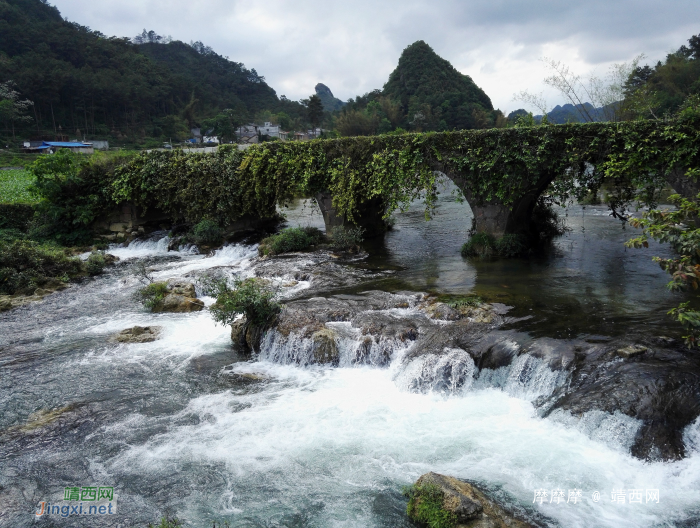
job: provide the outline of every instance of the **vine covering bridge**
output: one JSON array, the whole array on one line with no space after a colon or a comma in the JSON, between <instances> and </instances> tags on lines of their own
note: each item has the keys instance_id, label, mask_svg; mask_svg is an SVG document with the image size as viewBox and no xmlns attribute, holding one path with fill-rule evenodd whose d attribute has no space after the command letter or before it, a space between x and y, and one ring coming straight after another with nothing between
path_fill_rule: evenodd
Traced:
<instances>
[{"instance_id":1,"label":"vine covering bridge","mask_svg":"<svg viewBox=\"0 0 700 528\"><path fill-rule=\"evenodd\" d=\"M240 153L236 148L223 146L214 154L186 155L176 152L154 152L139 155L115 171L111 184L113 201L157 209L189 223L208 217L228 226L244 218L274 217L276 206L295 196L316 197L329 230L344 223L352 223L371 229L418 197L425 200L427 215L436 202L439 178L447 177L456 184L474 213L476 231L500 236L507 233L530 234L532 212L539 197L545 192L559 203L584 196L607 181L612 191L611 207L620 207L635 198L651 204L667 182L683 196L696 196L700 187L695 181L700 174L700 119L696 111L669 121L551 125L533 127L347 138L284 143L263 143Z\"/></svg>"}]
</instances>

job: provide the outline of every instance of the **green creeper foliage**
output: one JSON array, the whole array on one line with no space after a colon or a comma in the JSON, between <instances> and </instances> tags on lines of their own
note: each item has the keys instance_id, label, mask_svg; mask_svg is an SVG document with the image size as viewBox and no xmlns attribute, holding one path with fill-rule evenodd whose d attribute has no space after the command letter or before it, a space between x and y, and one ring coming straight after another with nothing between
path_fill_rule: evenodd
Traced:
<instances>
[{"instance_id":1,"label":"green creeper foliage","mask_svg":"<svg viewBox=\"0 0 700 528\"><path fill-rule=\"evenodd\" d=\"M457 518L454 513L443 509L443 504L444 496L442 490L437 486L433 484L424 484L422 485L413 485L404 489L404 495L409 498L407 509L407 514L409 518L430 528L454 528L457 523Z\"/></svg>"},{"instance_id":2,"label":"green creeper foliage","mask_svg":"<svg viewBox=\"0 0 700 528\"><path fill-rule=\"evenodd\" d=\"M112 197L115 203L130 202L147 209L155 208L168 214L174 219L180 219L193 224L206 219L215 219L221 225L226 226L246 216L257 218L271 218L276 214L275 205L279 189L274 178L253 177L241 169L244 160L244 153L238 151L235 147L222 146L213 154L185 154L180 151L143 153L135 157L126 165L117 169L112 187Z\"/></svg>"},{"instance_id":3,"label":"green creeper foliage","mask_svg":"<svg viewBox=\"0 0 700 528\"><path fill-rule=\"evenodd\" d=\"M248 323L261 328L267 323L281 310L281 306L275 301L276 293L271 288L267 280L256 278L235 279L232 286L225 280L215 280L204 283L205 294L213 296L217 299L215 304L211 306L210 311L217 322L226 325L232 324L236 319L238 315L244 314Z\"/></svg>"}]
</instances>

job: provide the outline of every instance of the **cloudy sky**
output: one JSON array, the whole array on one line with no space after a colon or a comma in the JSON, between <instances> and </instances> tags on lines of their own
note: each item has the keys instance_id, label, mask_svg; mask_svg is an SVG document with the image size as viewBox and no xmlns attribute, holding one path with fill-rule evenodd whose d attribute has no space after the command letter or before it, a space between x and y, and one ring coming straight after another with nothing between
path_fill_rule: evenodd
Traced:
<instances>
[{"instance_id":1,"label":"cloudy sky","mask_svg":"<svg viewBox=\"0 0 700 528\"><path fill-rule=\"evenodd\" d=\"M577 74L605 76L612 64L629 61L642 52L652 64L683 44L692 35L700 33L700 2L696 0L477 0L211 0L50 0L68 19L110 35L135 36L145 28L187 42L200 40L222 55L256 69L279 94L295 100L311 95L317 82L323 82L342 100L383 86L405 46L422 39L485 90L496 106L507 112L524 105L512 101L514 93L524 90L543 92L550 107L565 101L541 82L548 73L540 58L549 57L567 63Z\"/></svg>"}]
</instances>

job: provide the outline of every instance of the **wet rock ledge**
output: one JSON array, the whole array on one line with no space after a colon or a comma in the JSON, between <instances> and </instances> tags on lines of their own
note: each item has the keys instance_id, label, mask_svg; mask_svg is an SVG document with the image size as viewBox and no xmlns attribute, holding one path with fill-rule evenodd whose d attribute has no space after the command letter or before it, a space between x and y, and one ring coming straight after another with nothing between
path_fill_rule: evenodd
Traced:
<instances>
[{"instance_id":1,"label":"wet rock ledge","mask_svg":"<svg viewBox=\"0 0 700 528\"><path fill-rule=\"evenodd\" d=\"M262 359L282 364L343 366L367 365L385 367L394 362L395 382L408 391L452 394L484 388L498 388L514 396L531 401L541 416L555 419L645 460L677 460L685 457L684 430L700 416L700 355L689 351L671 340L634 341L629 338L611 339L605 343L533 337L507 328L507 323L515 321L507 316L508 307L497 304L453 307L423 293L368 291L356 294L342 294L287 301L283 310L267 328L253 328L241 320L232 326L232 340Z\"/></svg>"},{"instance_id":2,"label":"wet rock ledge","mask_svg":"<svg viewBox=\"0 0 700 528\"><path fill-rule=\"evenodd\" d=\"M410 499L407 510L409 517L420 524L424 525L439 518L448 519L454 523L455 528L534 528L541 525L532 524L520 518L513 513L508 511L490 499L474 485L449 476L429 472L420 477L408 492Z\"/></svg>"}]
</instances>

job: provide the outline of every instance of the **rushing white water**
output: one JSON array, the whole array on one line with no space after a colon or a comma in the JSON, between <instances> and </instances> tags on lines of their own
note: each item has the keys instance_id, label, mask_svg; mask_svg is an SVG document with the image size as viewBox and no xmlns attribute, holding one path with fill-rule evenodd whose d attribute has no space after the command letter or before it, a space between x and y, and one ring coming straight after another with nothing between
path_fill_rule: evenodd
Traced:
<instances>
[{"instance_id":1,"label":"rushing white water","mask_svg":"<svg viewBox=\"0 0 700 528\"><path fill-rule=\"evenodd\" d=\"M363 491L410 483L422 473L430 470L499 485L523 504L532 504L535 489L583 489L584 501L579 504L544 504L537 509L568 527L639 527L675 521L699 502L700 458L695 455L677 464L644 463L573 428L537 416L530 403L493 389L471 391L457 397L404 392L393 380L389 370L368 368L308 369L262 362L237 365L232 372L255 372L271 379L257 392L228 391L195 398L174 420L197 415L198 425L176 426L111 461L109 467L134 476L145 473L165 477L182 464L223 466L231 477L216 501L219 514L240 510L240 516L266 517L317 500L326 506L314 519L313 526L378 526L376 519L367 508ZM617 489L660 489L660 504L611 504L612 490ZM132 416L111 434L128 436L138 418ZM269 500L261 502L257 492L260 485L272 485ZM598 504L592 501L594 490L603 496Z\"/></svg>"},{"instance_id":2,"label":"rushing white water","mask_svg":"<svg viewBox=\"0 0 700 528\"><path fill-rule=\"evenodd\" d=\"M267 333L258 359L231 364L229 328L216 325L206 311L186 314L152 314L135 308L126 299L138 282L131 277L101 278L83 298L69 291L57 295L72 309L88 308L68 329L62 322L41 329L43 340L60 344L46 354L38 385L71 386L65 399L43 404L46 408L82 399L97 402L128 387L119 411L109 409L104 425L98 425L84 438L67 441L68 447L18 455L20 470L39 463L43 470L63 465L67 452L75 455L66 475L54 475L48 486L60 491L64 485L114 481L121 488L120 506L134 515L146 510L152 522L166 506L190 526L209 526L212 519L225 519L233 526L406 527L400 489L427 471L441 472L499 488L513 507L530 507L565 528L676 526L697 515L700 502L700 419L685 429L688 458L674 463L647 463L632 457L627 450L640 424L624 415L593 412L578 418L559 412L546 419L539 416L532 402L567 382L565 371L551 371L542 361L524 354L506 368L478 371L467 351L455 348L405 361L411 342L363 336L348 323L330 323L339 351L339 368L312 365L313 346L308 338ZM123 259L174 256L151 265L155 278L190 277L219 266L229 274L250 275L255 246L230 245L206 257L186 251L172 254L163 239L110 250ZM107 345L100 341L110 334L134 325L163 327L163 338L152 343ZM533 504L535 489L582 489L583 502ZM660 503L618 504L611 501L615 489L659 489ZM19 394L15 399L23 405L32 395Z\"/></svg>"}]
</instances>

